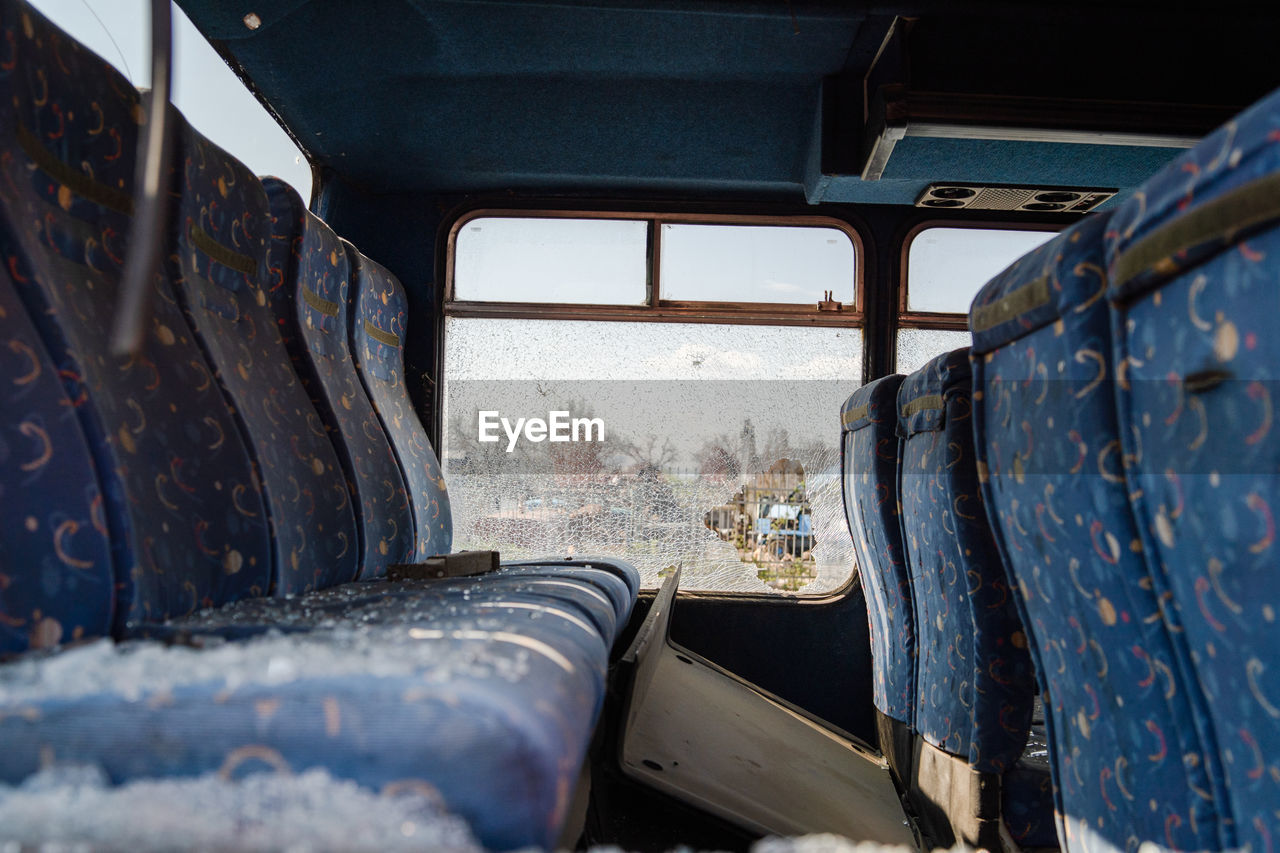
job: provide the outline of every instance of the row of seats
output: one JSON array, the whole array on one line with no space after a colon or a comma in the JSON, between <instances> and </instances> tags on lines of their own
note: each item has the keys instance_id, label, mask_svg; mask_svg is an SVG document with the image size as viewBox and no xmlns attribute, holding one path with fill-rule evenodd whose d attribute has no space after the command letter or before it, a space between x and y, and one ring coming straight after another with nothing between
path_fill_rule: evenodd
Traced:
<instances>
[{"instance_id":1,"label":"row of seats","mask_svg":"<svg viewBox=\"0 0 1280 853\"><path fill-rule=\"evenodd\" d=\"M972 381L967 349L941 355L908 377L893 375L864 385L849 398L842 410L845 504L866 591L875 665L874 699L881 747L919 822L937 844L961 842L990 849L1001 847L1001 818L1020 847L1056 846L1049 770L1030 739L1036 690L1024 632L984 512L974 451Z\"/></svg>"},{"instance_id":2,"label":"row of seats","mask_svg":"<svg viewBox=\"0 0 1280 853\"><path fill-rule=\"evenodd\" d=\"M969 718L971 765L990 761L979 730L1022 721L992 707L980 681L953 691L956 675L936 665L948 623L936 611L970 604L973 634L944 649L951 665L989 632L1010 640L1008 611L976 605L1001 573L1023 626L1044 703L1058 838L1068 850L1135 849L1145 841L1173 849L1269 849L1280 827L1280 673L1272 639L1280 595L1272 508L1280 498L1280 438L1273 429L1272 380L1280 353L1273 326L1280 251L1280 100L1280 91L1255 105L1160 171L1113 212L1090 216L1014 263L980 290L969 315L974 347L943 356L906 380L889 376L859 390L845 407L846 502L867 593L877 676L875 702L882 717L960 755L936 713ZM916 466L931 461L911 451L919 418L939 405L928 375L967 371L972 403L952 410L944 387L939 417L973 424L949 438L943 468L961 470L972 457L980 489L921 487ZM974 655L1007 688L1009 644ZM994 540L984 545L963 533L967 524L988 524ZM965 557L948 563L951 544L958 544ZM1018 834L1006 799L1004 821ZM925 538L939 531L949 545Z\"/></svg>"},{"instance_id":3,"label":"row of seats","mask_svg":"<svg viewBox=\"0 0 1280 853\"><path fill-rule=\"evenodd\" d=\"M438 463L405 390L403 356L408 302L395 277L339 238L283 182L259 179L177 116L177 155L171 171L165 259L151 286L145 340L129 357L112 356L107 345L133 222L134 153L145 113L126 79L19 0L2 0L0 34L11 53L0 67L0 395L0 656L17 657L0 669L0 782L18 783L50 761L98 764L114 783L165 776L322 768L376 790L429 787L494 849L554 844L565 820L604 690L610 650L637 597L638 574L619 560L559 560L512 563L479 578L392 583L382 580L389 566L450 551L451 510Z\"/></svg>"}]
</instances>

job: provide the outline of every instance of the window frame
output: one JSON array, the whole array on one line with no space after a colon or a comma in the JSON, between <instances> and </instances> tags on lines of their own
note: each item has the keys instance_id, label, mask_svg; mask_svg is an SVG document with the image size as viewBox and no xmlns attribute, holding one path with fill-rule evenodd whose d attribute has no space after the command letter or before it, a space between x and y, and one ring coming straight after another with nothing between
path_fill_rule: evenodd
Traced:
<instances>
[{"instance_id":1,"label":"window frame","mask_svg":"<svg viewBox=\"0 0 1280 853\"><path fill-rule=\"evenodd\" d=\"M894 334L900 329L931 329L968 331L968 313L909 311L909 260L911 245L920 234L932 228L1020 231L1061 232L1071 222L1061 224L1041 222L1015 223L1007 221L928 219L915 224L902 239L899 257L898 297L896 315L897 319Z\"/></svg>"},{"instance_id":2,"label":"window frame","mask_svg":"<svg viewBox=\"0 0 1280 853\"><path fill-rule=\"evenodd\" d=\"M743 214L665 213L648 211L496 208L477 208L457 217L450 227L447 239L443 295L443 316L496 318L697 323L786 326L839 327L862 327L864 323L866 254L862 235L851 222L828 216L776 216ZM513 218L640 220L649 223L648 271L648 300L644 305L469 301L453 299L457 235L468 223L478 218ZM850 239L854 254L854 302L837 311L820 310L815 303L762 303L670 300L662 299L660 259L663 224L694 225L738 225L764 227L813 227L838 229Z\"/></svg>"}]
</instances>

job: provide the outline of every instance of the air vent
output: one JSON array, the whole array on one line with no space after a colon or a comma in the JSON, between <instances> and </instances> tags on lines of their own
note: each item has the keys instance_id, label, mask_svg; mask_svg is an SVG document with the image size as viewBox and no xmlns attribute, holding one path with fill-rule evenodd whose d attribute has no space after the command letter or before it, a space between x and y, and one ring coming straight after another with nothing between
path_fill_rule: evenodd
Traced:
<instances>
[{"instance_id":1,"label":"air vent","mask_svg":"<svg viewBox=\"0 0 1280 853\"><path fill-rule=\"evenodd\" d=\"M1091 211L1116 194L1115 189L967 185L957 184L933 184L928 187L915 202L915 206L924 208L1078 213Z\"/></svg>"}]
</instances>

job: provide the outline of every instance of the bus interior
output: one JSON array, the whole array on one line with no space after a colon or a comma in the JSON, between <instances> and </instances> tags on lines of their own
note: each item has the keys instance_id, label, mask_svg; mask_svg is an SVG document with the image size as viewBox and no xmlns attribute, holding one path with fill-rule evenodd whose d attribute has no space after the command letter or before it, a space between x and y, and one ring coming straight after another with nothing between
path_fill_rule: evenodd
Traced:
<instances>
[{"instance_id":1,"label":"bus interior","mask_svg":"<svg viewBox=\"0 0 1280 853\"><path fill-rule=\"evenodd\" d=\"M306 157L310 189L255 172L168 104L167 3L153 3L152 86L146 92L24 0L0 3L0 849L444 849L803 850L806 836L918 850L959 846L1002 851L1271 850L1280 828L1280 669L1274 625L1280 594L1273 508L1280 500L1280 431L1273 428L1280 256L1280 5L1255 3L752 0L176 0L176 4Z\"/></svg>"}]
</instances>

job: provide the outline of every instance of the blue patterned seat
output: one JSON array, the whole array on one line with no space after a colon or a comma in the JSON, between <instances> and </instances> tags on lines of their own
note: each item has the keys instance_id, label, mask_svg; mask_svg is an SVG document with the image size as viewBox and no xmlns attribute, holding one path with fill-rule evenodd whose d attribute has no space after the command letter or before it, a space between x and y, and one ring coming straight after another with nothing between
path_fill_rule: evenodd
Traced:
<instances>
[{"instance_id":1,"label":"blue patterned seat","mask_svg":"<svg viewBox=\"0 0 1280 853\"><path fill-rule=\"evenodd\" d=\"M270 582L268 527L248 452L202 352L189 329L168 282L158 276L151 297L152 315L139 352L131 358L110 357L107 344L132 213L133 165L141 113L137 92L113 69L22 3L0 3L0 29L15 58L0 71L0 217L0 248L16 288L61 378L92 453L102 492L102 517L109 534L117 599L114 630L126 633L138 624L265 592Z\"/></svg>"},{"instance_id":2,"label":"blue patterned seat","mask_svg":"<svg viewBox=\"0 0 1280 853\"><path fill-rule=\"evenodd\" d=\"M1199 685L1180 674L1169 629L1164 624L1131 509L1120 450L1102 238L1108 217L1099 214L1078 224L1008 267L977 294L969 319L973 334L976 442L985 499L1011 580L1015 583L1047 703L1049 740L1065 848L1134 850L1145 840L1185 850L1215 848L1219 831L1205 763L1215 761L1198 740L1192 709Z\"/></svg>"},{"instance_id":3,"label":"blue patterned seat","mask_svg":"<svg viewBox=\"0 0 1280 853\"><path fill-rule=\"evenodd\" d=\"M185 177L175 218L174 289L226 396L254 460L266 506L272 545L272 591L279 596L292 595L353 580L361 558L349 491L332 442L295 373L266 294L269 290L268 253L272 226L267 195L256 175L183 122L179 139Z\"/></svg>"},{"instance_id":4,"label":"blue patterned seat","mask_svg":"<svg viewBox=\"0 0 1280 853\"><path fill-rule=\"evenodd\" d=\"M970 367L967 347L937 357L903 381L898 393L899 433L903 440L901 471L902 527L915 602L919 644L915 715L916 727L924 741L920 777L945 764L937 753L958 757L977 775L975 790L998 789L1000 797L974 796L970 815L957 815L954 801L947 817L964 842L992 848L997 844L1000 813L1040 814L1040 820L1024 820L1009 829L1022 831L1022 846L1053 844L1052 801L1042 786L999 782L1018 765L1028 738L1035 694L1033 670L1024 634L1002 562L994 544L979 486L974 452ZM957 821L962 818L974 819L967 827Z\"/></svg>"},{"instance_id":5,"label":"blue patterned seat","mask_svg":"<svg viewBox=\"0 0 1280 853\"><path fill-rule=\"evenodd\" d=\"M414 517L417 559L450 552L452 544L452 520L450 504L440 466L416 411L409 398L404 376L403 339L407 326L407 300L402 286L385 268L363 256L352 246L344 241L353 270L349 328L354 361L370 399L396 454L408 488Z\"/></svg>"},{"instance_id":6,"label":"blue patterned seat","mask_svg":"<svg viewBox=\"0 0 1280 853\"><path fill-rule=\"evenodd\" d=\"M288 599L247 599L231 605L200 612L150 629L147 636L167 640L214 636L233 640L274 631L297 633L330 629L338 625L402 620L410 612L425 620L430 612L442 619L495 606L531 608L538 612L549 609L572 613L582 626L590 628L597 641L609 647L625 625L618 622L615 609L607 597L589 583L567 583L557 575L494 576L415 582L351 583Z\"/></svg>"},{"instance_id":7,"label":"blue patterned seat","mask_svg":"<svg viewBox=\"0 0 1280 853\"><path fill-rule=\"evenodd\" d=\"M501 568L489 577L538 577L568 581L574 581L579 585L586 584L598 590L613 606L618 626L624 626L629 618L636 596L631 583L638 587L638 572L629 564L613 558L592 559L568 561L546 559L503 563Z\"/></svg>"},{"instance_id":8,"label":"blue patterned seat","mask_svg":"<svg viewBox=\"0 0 1280 853\"><path fill-rule=\"evenodd\" d=\"M202 648L145 642L112 647L108 642L70 650L46 660L21 660L0 669L0 781L17 783L51 760L95 764L114 782L218 772L232 779L251 772L299 772L316 767L386 795L407 787L429 791L468 823L479 840L488 848L553 847L564 822L603 694L608 647L596 631L566 608L532 603L498 592L475 592L452 612L417 594L370 596L367 602L340 601L346 621L302 634L267 634Z\"/></svg>"},{"instance_id":9,"label":"blue patterned seat","mask_svg":"<svg viewBox=\"0 0 1280 853\"><path fill-rule=\"evenodd\" d=\"M359 578L368 579L382 576L389 565L406 561L414 554L414 524L404 480L392 450L356 372L348 343L350 265L339 239L327 225L305 209L296 191L279 180L268 178L263 182L271 205L272 233L268 262L271 278L268 293L282 336L296 370L339 454L357 518Z\"/></svg>"},{"instance_id":10,"label":"blue patterned seat","mask_svg":"<svg viewBox=\"0 0 1280 853\"><path fill-rule=\"evenodd\" d=\"M147 636L161 638L207 635L235 638L277 630L295 632L327 627L351 619L349 611L358 610L362 617L375 611L357 606L381 598L420 597L419 611L424 613L431 607L441 607L443 613L473 607L471 596L497 594L507 598L514 596L544 605L571 608L595 629L607 646L612 646L626 625L636 597L627 591L626 578L639 579L634 567L610 557L567 561L523 561L507 564L491 574L420 583L351 583L287 599L250 599L148 628Z\"/></svg>"},{"instance_id":11,"label":"blue patterned seat","mask_svg":"<svg viewBox=\"0 0 1280 853\"><path fill-rule=\"evenodd\" d=\"M1139 532L1160 595L1169 597L1168 617L1178 625L1179 662L1187 680L1199 683L1209 701L1196 709L1197 731L1207 752L1223 756L1220 775L1211 773L1212 792L1222 811L1219 846L1268 850L1280 835L1280 662L1276 652L1276 620L1280 605L1280 549L1275 536L1274 511L1280 504L1280 432L1274 414L1280 365L1280 343L1275 306L1280 253L1280 93L1276 91L1160 170L1114 213L1106 235L1122 445L1132 478L1130 493Z\"/></svg>"},{"instance_id":12,"label":"blue patterned seat","mask_svg":"<svg viewBox=\"0 0 1280 853\"><path fill-rule=\"evenodd\" d=\"M867 606L874 666L873 703L882 718L878 730L881 749L901 781L909 776L916 695L916 632L913 597L900 526L899 472L901 445L897 432L897 394L904 377L894 374L861 386L846 402L841 410L843 492L846 520L852 535Z\"/></svg>"},{"instance_id":13,"label":"blue patterned seat","mask_svg":"<svg viewBox=\"0 0 1280 853\"><path fill-rule=\"evenodd\" d=\"M101 495L94 465L76 415L55 368L18 299L7 271L0 267L0 377L4 377L0 406L0 506L7 508L0 516L0 657L61 642L104 635L110 630L114 598L114 581Z\"/></svg>"}]
</instances>

